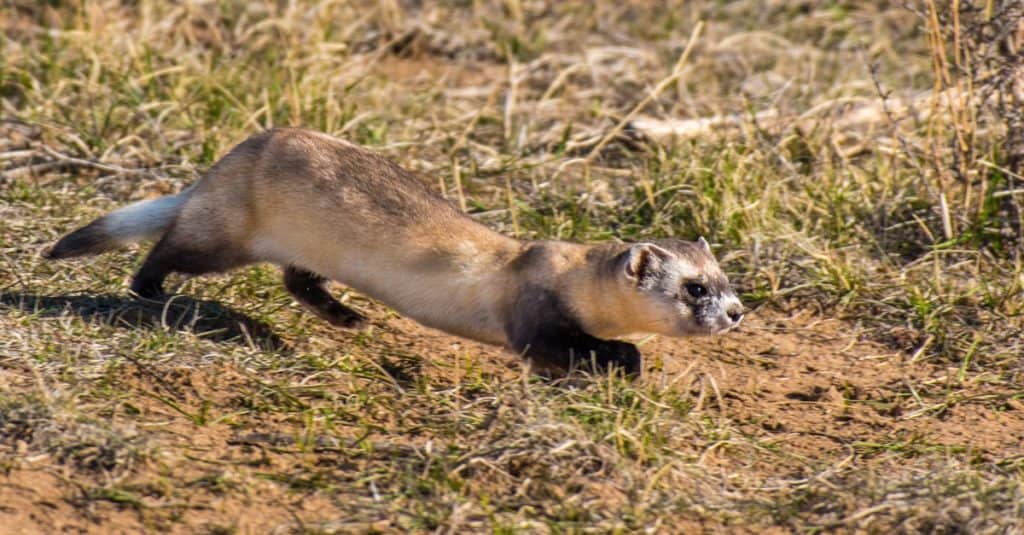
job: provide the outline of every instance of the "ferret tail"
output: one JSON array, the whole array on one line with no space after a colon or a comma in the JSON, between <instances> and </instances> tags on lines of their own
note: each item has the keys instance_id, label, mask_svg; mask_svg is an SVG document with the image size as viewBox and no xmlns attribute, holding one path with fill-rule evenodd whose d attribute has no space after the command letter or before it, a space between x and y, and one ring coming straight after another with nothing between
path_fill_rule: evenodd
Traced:
<instances>
[{"instance_id":1,"label":"ferret tail","mask_svg":"<svg viewBox=\"0 0 1024 535\"><path fill-rule=\"evenodd\" d=\"M190 187L177 194L134 203L116 210L61 238L45 255L48 259L60 259L72 257L98 254L127 244L145 240L158 238L163 235L172 223L192 191Z\"/></svg>"}]
</instances>

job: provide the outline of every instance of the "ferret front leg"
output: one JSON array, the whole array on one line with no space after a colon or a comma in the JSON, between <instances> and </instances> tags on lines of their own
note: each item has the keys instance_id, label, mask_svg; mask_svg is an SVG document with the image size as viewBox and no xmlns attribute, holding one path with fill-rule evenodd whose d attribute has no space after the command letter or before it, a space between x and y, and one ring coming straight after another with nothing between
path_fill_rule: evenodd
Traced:
<instances>
[{"instance_id":1,"label":"ferret front leg","mask_svg":"<svg viewBox=\"0 0 1024 535\"><path fill-rule=\"evenodd\" d=\"M506 324L506 333L510 348L532 362L538 372L546 374L563 375L574 370L581 370L593 373L607 373L618 369L628 377L638 377L642 370L642 358L636 345L618 341L603 340L587 334L571 316L555 292L550 289L537 286L528 286L521 291L514 303L516 312L509 317Z\"/></svg>"},{"instance_id":2,"label":"ferret front leg","mask_svg":"<svg viewBox=\"0 0 1024 535\"><path fill-rule=\"evenodd\" d=\"M613 373L617 371L632 379L639 376L642 370L642 357L637 347L630 343L598 339L579 330L541 329L528 334L524 333L513 341L512 348L532 363L540 373L562 375L575 370L579 370L591 373Z\"/></svg>"}]
</instances>

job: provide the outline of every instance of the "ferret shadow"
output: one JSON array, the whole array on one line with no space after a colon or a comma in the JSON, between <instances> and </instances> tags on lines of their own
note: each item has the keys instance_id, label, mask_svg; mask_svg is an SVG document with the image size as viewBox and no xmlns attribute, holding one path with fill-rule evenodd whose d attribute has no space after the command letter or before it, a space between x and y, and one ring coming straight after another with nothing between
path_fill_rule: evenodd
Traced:
<instances>
[{"instance_id":1,"label":"ferret shadow","mask_svg":"<svg viewBox=\"0 0 1024 535\"><path fill-rule=\"evenodd\" d=\"M274 333L269 325L214 301L200 300L181 295L177 295L158 300L143 300L124 295L109 294L91 295L42 295L4 291L0 296L0 308L17 309L30 314L36 314L46 317L57 317L73 314L87 321L98 321L111 326L120 328L149 330L166 329L179 332L188 332L209 340L257 347L267 350L280 351L289 349L288 345Z\"/></svg>"}]
</instances>

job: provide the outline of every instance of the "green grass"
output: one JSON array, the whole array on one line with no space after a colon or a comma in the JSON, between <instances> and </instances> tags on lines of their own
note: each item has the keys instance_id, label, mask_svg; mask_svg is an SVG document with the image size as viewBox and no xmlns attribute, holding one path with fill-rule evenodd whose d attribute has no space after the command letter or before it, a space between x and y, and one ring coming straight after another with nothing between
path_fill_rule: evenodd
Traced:
<instances>
[{"instance_id":1,"label":"green grass","mask_svg":"<svg viewBox=\"0 0 1024 535\"><path fill-rule=\"evenodd\" d=\"M948 113L894 124L883 115L852 127L835 126L861 104L879 102L877 84L895 100L933 89L936 72L925 20L908 9L873 3L564 2L548 5L511 0L491 3L214 2L180 6L162 2L8 2L0 15L0 463L0 496L20 497L27 481L42 494L22 504L26 511L48 511L83 529L249 533L279 529L309 533L419 531L522 532L757 531L773 526L792 531L997 532L1021 528L1024 470L1016 437L1024 423L1024 276L1019 177L1011 173L1005 124L985 106L969 121ZM173 279L178 297L167 303L138 303L127 297L125 282L141 259L139 247L73 263L46 263L39 253L61 234L125 202L180 190L247 134L283 124L311 127L368 146L412 169L482 222L516 237L594 241L706 236L753 312L746 328L724 340L646 342L647 377L637 384L603 376L556 386L524 374L514 356L422 329L360 294L345 297L372 319L364 332L334 331L292 303L272 266L252 267L221 278ZM619 135L594 155L591 150L671 71L699 21L706 23L679 78L640 111L646 118L685 119L736 113L743 126L682 139ZM967 181L957 181L952 141L957 130L970 132ZM58 525L47 513L21 520L37 530ZM776 110L779 120L752 120L762 110Z\"/></svg>"}]
</instances>

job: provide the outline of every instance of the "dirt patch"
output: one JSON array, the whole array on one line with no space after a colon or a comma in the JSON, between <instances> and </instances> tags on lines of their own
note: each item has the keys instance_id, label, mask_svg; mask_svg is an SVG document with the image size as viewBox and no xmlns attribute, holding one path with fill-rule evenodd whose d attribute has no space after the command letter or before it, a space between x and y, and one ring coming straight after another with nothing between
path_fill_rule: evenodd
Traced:
<instances>
[{"instance_id":1,"label":"dirt patch","mask_svg":"<svg viewBox=\"0 0 1024 535\"><path fill-rule=\"evenodd\" d=\"M224 529L242 533L302 527L340 531L395 530L398 514L376 498L372 481L379 462L394 456L413 456L429 446L430 438L398 422L388 431L388 416L376 419L382 427L372 431L354 424L339 430L305 429L296 414L315 414L316 398L302 395L302 387L316 382L314 373L299 371L277 377L231 363L165 365L128 360L109 376L120 401L110 418L131 418L156 447L149 461L115 484L82 477L43 460L16 462L0 484L0 513L7 526L70 532L131 532L143 528L183 532ZM711 418L769 450L785 450L785 455L762 455L726 440L701 454L701 465L710 471L739 469L762 481L797 476L825 466L854 463L881 468L906 459L938 453L980 462L1012 456L1024 439L1024 412L989 389L978 399L970 384L955 384L955 371L905 361L884 347L861 339L853 325L802 315L788 317L773 314L751 319L740 331L724 337L683 340L656 339L642 346L649 365L643 381L690 394L693 415ZM521 380L521 362L500 349L452 338L375 307L370 311L373 334L369 343L359 341L360 334L316 326L310 341L294 341L298 352L342 352L356 344L377 376L350 372L347 387L340 372L331 375L333 390L318 395L341 396L368 385L380 392L428 383L435 388L467 388L475 374L496 375L511 383ZM259 412L251 408L265 395L285 404L289 395L304 409ZM925 382L944 385L944 396L909 392L908 386ZM415 406L406 412L410 419L447 408ZM410 363L411 355L429 356Z\"/></svg>"},{"instance_id":2,"label":"dirt patch","mask_svg":"<svg viewBox=\"0 0 1024 535\"><path fill-rule=\"evenodd\" d=\"M659 340L645 348L645 354L665 357L665 379L672 381L683 377L681 387L690 388L713 414L727 416L745 433L820 463L836 462L853 454L866 460L897 450L912 458L930 450L963 453L977 462L1003 458L1014 453L1024 441L1024 411L1010 398L1019 393L1009 388L994 391L989 385L957 381L957 370L910 362L908 358L866 338L855 327L840 321L798 315L791 317L770 316L749 321L741 331L726 337L677 341ZM768 472L786 468L773 459ZM918 391L921 384L935 385L929 392Z\"/></svg>"}]
</instances>

